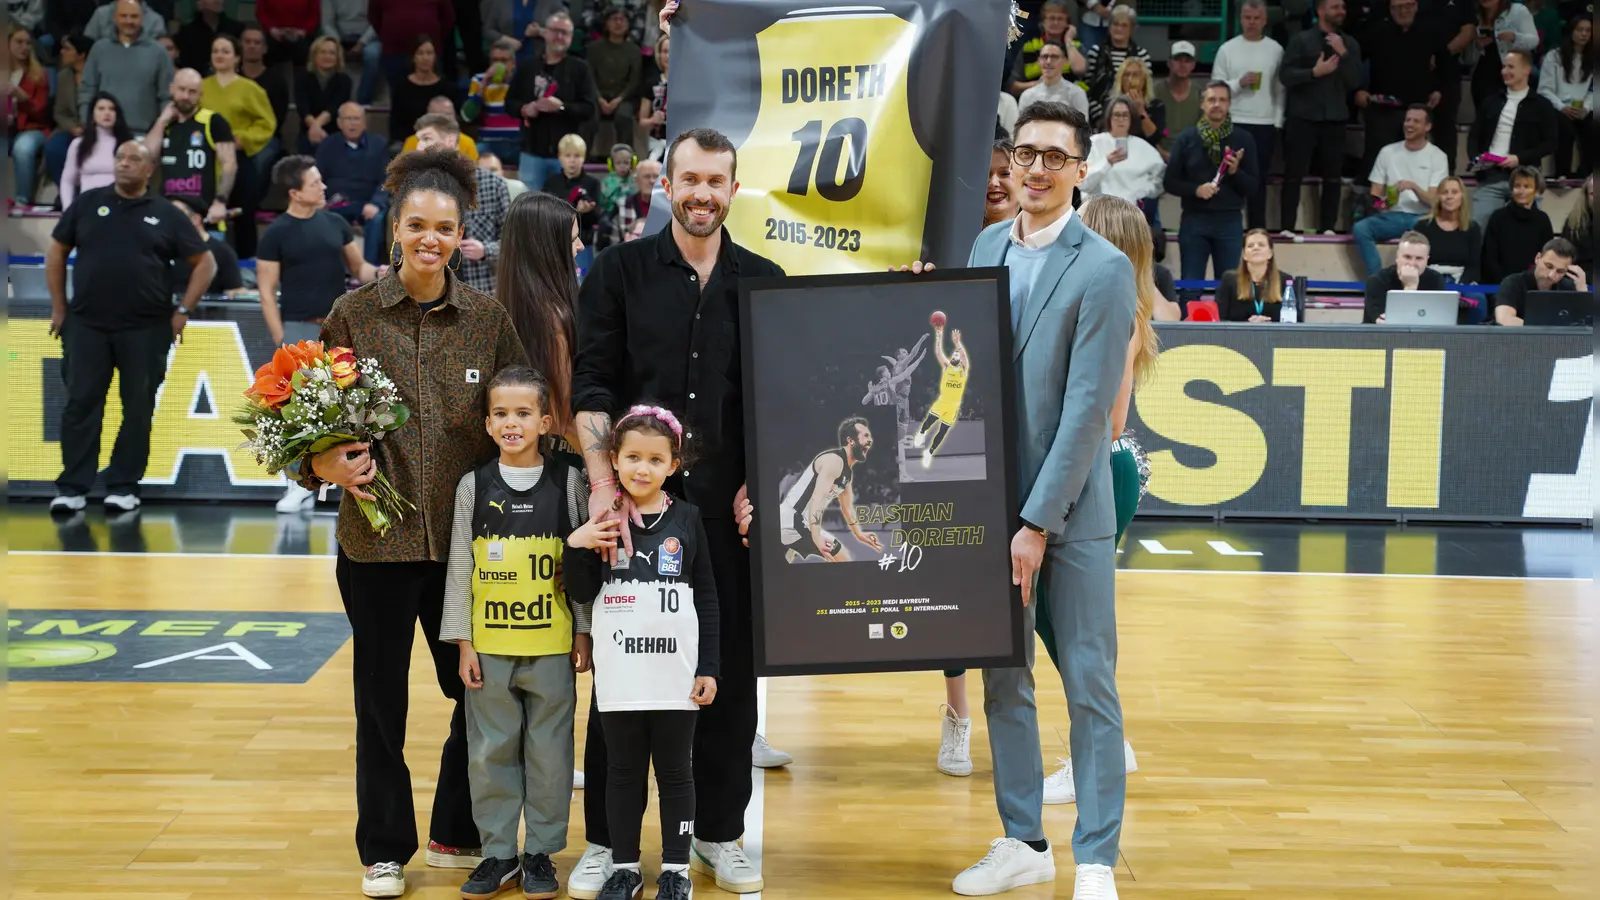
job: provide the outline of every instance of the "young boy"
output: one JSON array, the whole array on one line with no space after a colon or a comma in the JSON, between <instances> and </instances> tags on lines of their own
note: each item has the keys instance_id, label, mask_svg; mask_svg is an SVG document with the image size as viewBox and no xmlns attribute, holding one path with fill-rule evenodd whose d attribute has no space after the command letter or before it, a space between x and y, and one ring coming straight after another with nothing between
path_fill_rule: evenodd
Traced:
<instances>
[{"instance_id":1,"label":"young boy","mask_svg":"<svg viewBox=\"0 0 1600 900\"><path fill-rule=\"evenodd\" d=\"M578 134L568 134L558 142L558 156L563 170L548 177L543 187L543 192L557 196L571 203L578 212L580 233L585 248L578 261L579 268L588 268L586 256L592 256L592 244L599 218L599 207L602 191L598 180L582 171L587 151L586 142Z\"/></svg>"},{"instance_id":2,"label":"young boy","mask_svg":"<svg viewBox=\"0 0 1600 900\"><path fill-rule=\"evenodd\" d=\"M540 453L540 438L550 431L549 389L544 377L523 364L504 368L489 382L486 428L500 449L500 457L461 477L458 487L440 639L460 646L460 674L467 688L466 717L472 809L482 839L483 860L461 888L462 898L484 900L519 885L526 898L555 898L560 889L551 857L565 848L573 780L575 673L589 670L591 656L590 601L569 603L557 580L567 536L585 521L588 493L581 471ZM565 575L573 598L593 598L599 586L572 583L586 579L583 572ZM517 855L519 818L526 821L525 853Z\"/></svg>"},{"instance_id":3,"label":"young boy","mask_svg":"<svg viewBox=\"0 0 1600 900\"><path fill-rule=\"evenodd\" d=\"M637 191L633 176L635 157L632 145L624 143L618 143L612 147L609 160L611 169L602 181L601 198L602 215L614 215L619 205Z\"/></svg>"}]
</instances>

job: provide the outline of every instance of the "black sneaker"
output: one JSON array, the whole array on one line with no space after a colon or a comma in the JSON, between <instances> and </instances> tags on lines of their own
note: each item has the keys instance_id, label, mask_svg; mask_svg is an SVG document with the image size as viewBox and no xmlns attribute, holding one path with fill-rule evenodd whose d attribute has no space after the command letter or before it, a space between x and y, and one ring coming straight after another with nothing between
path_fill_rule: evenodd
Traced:
<instances>
[{"instance_id":1,"label":"black sneaker","mask_svg":"<svg viewBox=\"0 0 1600 900\"><path fill-rule=\"evenodd\" d=\"M523 894L526 900L551 900L559 896L559 885L554 864L548 855L542 853L536 854L525 853L522 858L521 869L521 885Z\"/></svg>"},{"instance_id":2,"label":"black sneaker","mask_svg":"<svg viewBox=\"0 0 1600 900\"><path fill-rule=\"evenodd\" d=\"M657 900L692 900L693 890L692 883L685 872L677 871L663 871L659 877L657 883L658 889Z\"/></svg>"},{"instance_id":3,"label":"black sneaker","mask_svg":"<svg viewBox=\"0 0 1600 900\"><path fill-rule=\"evenodd\" d=\"M504 891L515 886L521 868L517 859L485 858L473 871L460 890L461 896L465 900L489 900Z\"/></svg>"},{"instance_id":4,"label":"black sneaker","mask_svg":"<svg viewBox=\"0 0 1600 900\"><path fill-rule=\"evenodd\" d=\"M643 877L637 870L617 868L606 881L598 896L598 900L632 900L641 896Z\"/></svg>"}]
</instances>

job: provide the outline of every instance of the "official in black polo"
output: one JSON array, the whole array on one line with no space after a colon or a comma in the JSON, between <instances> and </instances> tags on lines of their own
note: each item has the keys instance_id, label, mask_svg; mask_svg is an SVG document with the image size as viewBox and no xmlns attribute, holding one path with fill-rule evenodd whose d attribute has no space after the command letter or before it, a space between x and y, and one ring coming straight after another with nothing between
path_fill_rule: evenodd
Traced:
<instances>
[{"instance_id":1,"label":"official in black polo","mask_svg":"<svg viewBox=\"0 0 1600 900\"><path fill-rule=\"evenodd\" d=\"M738 298L739 278L782 276L778 265L734 243L723 226L736 190L736 149L725 135L707 128L680 133L668 149L663 183L672 211L671 225L652 237L607 248L596 260L580 291L572 394L578 432L592 487L590 513L611 508L617 486L603 440L616 416L638 402L659 403L679 414L687 425L686 438L701 447L700 462L667 482L667 489L693 502L702 512L720 602L722 670L717 701L698 712L693 755L697 803L693 852L726 891L747 892L762 889L760 872L738 847L751 791L752 745L756 729L756 681L753 669L749 558L736 522L735 501L744 499L745 466ZM584 768L596 776L587 782L585 805L589 843L607 848L603 774L606 770L605 739L592 715Z\"/></svg>"},{"instance_id":2,"label":"official in black polo","mask_svg":"<svg viewBox=\"0 0 1600 900\"><path fill-rule=\"evenodd\" d=\"M139 507L139 484L148 462L151 424L157 391L164 379L168 353L216 272L215 263L201 235L171 202L146 192L155 167L144 144L129 140L116 149L114 185L85 191L68 207L54 230L45 260L52 305L50 333L63 341L62 371L68 394L61 425L62 472L57 481L58 496L51 503L52 512L82 510L96 477L105 402L114 371L120 375L121 424L106 474L106 506L122 512ZM180 306L174 307L170 269L179 260L192 267ZM69 306L66 294L67 258L76 247L78 254L73 270L74 295Z\"/></svg>"}]
</instances>

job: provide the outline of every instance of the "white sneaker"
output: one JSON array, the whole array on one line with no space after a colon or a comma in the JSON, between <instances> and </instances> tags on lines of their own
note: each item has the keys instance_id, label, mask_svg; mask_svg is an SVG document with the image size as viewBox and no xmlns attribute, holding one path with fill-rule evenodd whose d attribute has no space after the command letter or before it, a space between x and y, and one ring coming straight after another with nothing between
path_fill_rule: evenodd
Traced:
<instances>
[{"instance_id":1,"label":"white sneaker","mask_svg":"<svg viewBox=\"0 0 1600 900\"><path fill-rule=\"evenodd\" d=\"M307 509L314 508L316 500L316 492L307 489L292 481L288 486L284 494L276 504L276 512L283 514L292 514Z\"/></svg>"},{"instance_id":2,"label":"white sneaker","mask_svg":"<svg viewBox=\"0 0 1600 900\"><path fill-rule=\"evenodd\" d=\"M1115 887L1113 870L1107 866L1095 864L1077 864L1076 869L1076 876L1073 896L1074 900L1118 900L1118 895Z\"/></svg>"},{"instance_id":3,"label":"white sneaker","mask_svg":"<svg viewBox=\"0 0 1600 900\"><path fill-rule=\"evenodd\" d=\"M584 771L574 769L573 790L585 790L585 775Z\"/></svg>"},{"instance_id":4,"label":"white sneaker","mask_svg":"<svg viewBox=\"0 0 1600 900\"><path fill-rule=\"evenodd\" d=\"M925 449L922 454L921 459L921 464L924 469L931 469L932 453L931 449Z\"/></svg>"},{"instance_id":5,"label":"white sneaker","mask_svg":"<svg viewBox=\"0 0 1600 900\"><path fill-rule=\"evenodd\" d=\"M81 495L59 495L51 500L49 507L51 512L76 512L86 509L86 498Z\"/></svg>"},{"instance_id":6,"label":"white sneaker","mask_svg":"<svg viewBox=\"0 0 1600 900\"><path fill-rule=\"evenodd\" d=\"M763 735L758 733L754 736L752 749L754 767L766 769L785 767L793 762L793 758L791 754L774 748L769 745Z\"/></svg>"},{"instance_id":7,"label":"white sneaker","mask_svg":"<svg viewBox=\"0 0 1600 900\"><path fill-rule=\"evenodd\" d=\"M940 771L948 775L959 777L969 776L973 769L970 753L971 718L958 718L950 706L942 705L942 734L937 766Z\"/></svg>"},{"instance_id":8,"label":"white sneaker","mask_svg":"<svg viewBox=\"0 0 1600 900\"><path fill-rule=\"evenodd\" d=\"M1057 759L1062 767L1044 779L1044 805L1074 804L1076 798L1071 759ZM1125 760L1125 774L1132 774L1138 770L1137 761L1130 742L1124 741Z\"/></svg>"},{"instance_id":9,"label":"white sneaker","mask_svg":"<svg viewBox=\"0 0 1600 900\"><path fill-rule=\"evenodd\" d=\"M362 892L365 896L375 898L390 898L402 896L405 892L405 882L402 866L396 862L383 862L366 867L362 881Z\"/></svg>"},{"instance_id":10,"label":"white sneaker","mask_svg":"<svg viewBox=\"0 0 1600 900\"><path fill-rule=\"evenodd\" d=\"M110 494L105 497L104 504L111 509L123 512L130 512L139 508L141 504L140 497L130 494Z\"/></svg>"},{"instance_id":11,"label":"white sneaker","mask_svg":"<svg viewBox=\"0 0 1600 900\"><path fill-rule=\"evenodd\" d=\"M613 871L613 854L610 848L590 843L569 876L567 888L568 896L577 900L595 900Z\"/></svg>"},{"instance_id":12,"label":"white sneaker","mask_svg":"<svg viewBox=\"0 0 1600 900\"><path fill-rule=\"evenodd\" d=\"M706 842L697 838L692 841L691 869L713 876L718 887L727 892L739 894L761 891L765 885L761 873L745 854L738 842Z\"/></svg>"},{"instance_id":13,"label":"white sneaker","mask_svg":"<svg viewBox=\"0 0 1600 900\"><path fill-rule=\"evenodd\" d=\"M1021 841L1010 838L1000 838L991 842L990 849L983 859L957 876L953 883L954 893L965 896L982 896L1002 893L1018 887L1055 881L1056 868L1051 848L1039 853Z\"/></svg>"},{"instance_id":14,"label":"white sneaker","mask_svg":"<svg viewBox=\"0 0 1600 900\"><path fill-rule=\"evenodd\" d=\"M912 446L917 449L921 449L925 442L926 434L927 433L919 430L914 436L912 442Z\"/></svg>"}]
</instances>

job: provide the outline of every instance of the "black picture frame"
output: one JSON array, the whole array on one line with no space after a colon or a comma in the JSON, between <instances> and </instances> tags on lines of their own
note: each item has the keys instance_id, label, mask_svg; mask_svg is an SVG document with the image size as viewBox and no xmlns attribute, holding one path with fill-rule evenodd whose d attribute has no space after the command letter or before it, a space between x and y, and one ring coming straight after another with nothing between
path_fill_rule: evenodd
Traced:
<instances>
[{"instance_id":1,"label":"black picture frame","mask_svg":"<svg viewBox=\"0 0 1600 900\"><path fill-rule=\"evenodd\" d=\"M739 317L748 494L757 512L749 534L752 584L753 652L756 674L773 676L1013 667L1024 665L1026 642L1020 587L1010 584L1009 542L1020 521L1015 454L1015 393L1008 269L1001 267L936 270L919 275L891 272L740 280ZM949 652L907 657L891 653L882 658L807 660L773 652L770 630L781 624L768 606L773 580L795 574L794 569L812 570L800 581L815 581L827 573L832 581L881 571L877 565L790 566L776 553L783 525L774 489L782 490L772 448L763 446L762 424L772 416L771 400L762 396L764 379L773 378L780 365L765 344L780 331L791 346L806 327L795 311L818 318L817 310L847 305L852 319L865 316L874 304L903 304L885 315L907 322L905 305L918 304L917 314L958 294L963 295L963 309L982 318L983 354L995 354L982 393L984 420L979 422L981 478L971 478L971 467L960 474L965 497L987 485L1000 488L998 504L980 497L983 534L972 553L984 556L979 566L961 568L984 588L964 600L973 605L938 625L951 628L940 642L946 644L982 631L985 646L971 655ZM901 445L904 404L896 407L895 461L904 470ZM871 334L873 326L852 320L851 326ZM874 639L868 646L893 646L897 641ZM830 301L829 292L856 295ZM934 621L912 615L913 624ZM873 296L860 303L863 291Z\"/></svg>"}]
</instances>

